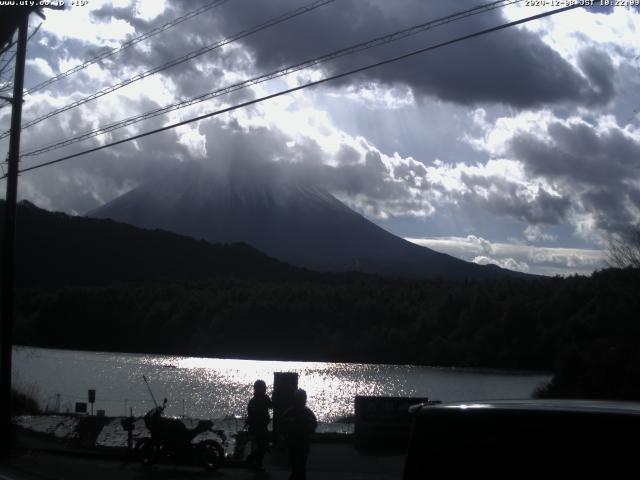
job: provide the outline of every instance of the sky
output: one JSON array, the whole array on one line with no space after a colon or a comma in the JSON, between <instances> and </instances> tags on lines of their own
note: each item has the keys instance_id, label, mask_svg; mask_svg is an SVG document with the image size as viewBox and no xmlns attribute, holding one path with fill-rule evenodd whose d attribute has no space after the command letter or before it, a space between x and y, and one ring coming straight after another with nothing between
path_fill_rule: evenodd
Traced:
<instances>
[{"instance_id":1,"label":"sky","mask_svg":"<svg viewBox=\"0 0 640 480\"><path fill-rule=\"evenodd\" d=\"M183 162L197 161L254 174L264 162L277 163L283 173L320 184L352 208L389 231L418 244L481 264L493 263L514 270L547 275L588 274L605 266L606 242L640 222L640 10L637 6L580 8L445 47L331 82L21 175L18 196L46 209L82 215ZM23 152L141 113L217 89L371 39L487 3L476 0L335 0L314 10L228 44L24 129L21 143ZM179 57L314 2L310 0L228 0L220 5L25 97L22 120L26 122ZM25 79L26 89L211 1L190 0L91 0L67 3L65 11L46 11L46 21L31 15L31 30L42 24L29 43ZM523 1L432 28L420 33L163 115L51 152L21 159L23 168L192 117L552 9L528 6ZM0 108L0 132L9 128L10 108ZM0 139L0 151L4 156L9 142Z\"/></svg>"}]
</instances>

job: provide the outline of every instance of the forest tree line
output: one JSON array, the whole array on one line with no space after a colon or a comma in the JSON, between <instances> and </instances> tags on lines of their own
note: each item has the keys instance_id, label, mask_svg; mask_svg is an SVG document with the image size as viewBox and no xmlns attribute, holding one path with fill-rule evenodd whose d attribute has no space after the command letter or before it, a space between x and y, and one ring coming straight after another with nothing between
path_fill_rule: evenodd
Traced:
<instances>
[{"instance_id":1,"label":"forest tree line","mask_svg":"<svg viewBox=\"0 0 640 480\"><path fill-rule=\"evenodd\" d=\"M640 399L640 269L606 269L588 277L513 279L487 281L405 280L354 274L319 274L299 279L222 279L198 282L159 282L129 283L107 286L22 289L17 292L16 344L60 348L173 354L218 357L388 363L525 370L553 370L554 380L542 396Z\"/></svg>"}]
</instances>

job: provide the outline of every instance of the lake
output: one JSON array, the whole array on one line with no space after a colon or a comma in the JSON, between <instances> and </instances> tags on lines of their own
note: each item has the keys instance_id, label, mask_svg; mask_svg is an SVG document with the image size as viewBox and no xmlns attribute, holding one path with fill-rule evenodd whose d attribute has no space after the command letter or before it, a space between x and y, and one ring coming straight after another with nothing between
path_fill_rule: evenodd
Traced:
<instances>
[{"instance_id":1,"label":"lake","mask_svg":"<svg viewBox=\"0 0 640 480\"><path fill-rule=\"evenodd\" d=\"M14 383L20 389L35 396L44 408L51 410L73 411L76 402L86 402L88 389L96 389L95 409L105 410L107 415L125 415L132 409L134 415L142 415L153 406L150 394L142 378L145 374L157 401L168 398L167 415L185 415L196 418L221 418L244 415L255 379L264 379L271 390L274 372L298 372L299 386L307 391L309 406L322 422L332 422L353 412L353 399L355 395L405 396L428 397L433 400L452 401L529 398L537 388L550 380L550 375L400 365L244 360L122 353L90 352L24 347L14 347L13 356Z\"/></svg>"}]
</instances>

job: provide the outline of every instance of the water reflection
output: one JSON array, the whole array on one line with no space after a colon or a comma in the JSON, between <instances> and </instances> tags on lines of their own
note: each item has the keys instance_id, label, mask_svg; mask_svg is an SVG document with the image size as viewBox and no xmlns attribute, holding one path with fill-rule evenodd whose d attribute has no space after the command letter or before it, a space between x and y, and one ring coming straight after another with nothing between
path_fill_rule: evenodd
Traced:
<instances>
[{"instance_id":1,"label":"water reflection","mask_svg":"<svg viewBox=\"0 0 640 480\"><path fill-rule=\"evenodd\" d=\"M485 373L412 366L223 359L95 352L84 352L18 347L14 351L14 369L18 384L28 390L33 390L43 404L52 406L59 393L61 407L73 409L76 401L86 401L89 387L97 390L96 409L104 409L108 415L120 415L132 408L135 415L141 415L153 405L141 376L146 375L157 399L169 398L167 414L207 418L219 418L244 415L254 380L265 379L271 391L274 372L295 372L299 374L299 385L308 392L310 408L324 421L331 421L353 413L353 398L357 395L376 395L428 397L445 401L481 400L496 398L525 398L530 396L534 389L550 377L543 375L513 375L505 373Z\"/></svg>"}]
</instances>

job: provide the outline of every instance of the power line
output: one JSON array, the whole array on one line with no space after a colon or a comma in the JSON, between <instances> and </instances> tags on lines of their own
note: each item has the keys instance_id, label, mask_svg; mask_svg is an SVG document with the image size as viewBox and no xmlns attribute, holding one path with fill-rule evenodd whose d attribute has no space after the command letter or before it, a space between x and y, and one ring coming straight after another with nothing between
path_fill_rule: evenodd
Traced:
<instances>
[{"instance_id":1,"label":"power line","mask_svg":"<svg viewBox=\"0 0 640 480\"><path fill-rule=\"evenodd\" d=\"M101 97L154 74L189 61L204 54L263 30L279 24L298 16L307 13L325 5L335 2L337 0L317 0L307 5L291 11L217 42L193 51L159 66L136 75L92 94L23 124L22 129L35 125L47 119L93 100ZM9 135L10 131L5 131L0 135L0 139L4 138Z\"/></svg>"},{"instance_id":2,"label":"power line","mask_svg":"<svg viewBox=\"0 0 640 480\"><path fill-rule=\"evenodd\" d=\"M11 54L2 67L0 67L0 75L2 75L6 69L11 63L14 59L17 53L17 49L13 51L8 51L6 52ZM11 81L6 84L7 88L9 88L9 86L12 86L13 82Z\"/></svg>"},{"instance_id":3,"label":"power line","mask_svg":"<svg viewBox=\"0 0 640 480\"><path fill-rule=\"evenodd\" d=\"M175 19L127 41L115 48L93 57L81 64L52 77L41 83L36 85L25 91L25 95L29 94L48 86L61 79L65 78L107 58L117 54L151 37L190 19L207 11L222 5L231 0L216 0Z\"/></svg>"},{"instance_id":4,"label":"power line","mask_svg":"<svg viewBox=\"0 0 640 480\"><path fill-rule=\"evenodd\" d=\"M0 54L3 54L11 48L15 46L17 42L18 41L13 40L9 40L6 45L1 48L0 49Z\"/></svg>"},{"instance_id":5,"label":"power line","mask_svg":"<svg viewBox=\"0 0 640 480\"><path fill-rule=\"evenodd\" d=\"M196 117L123 139L36 165L20 170L23 173L62 162L71 159L138 139L211 117L216 116L281 96L325 83L405 59L440 48L494 32L567 11L584 6L579 4L571 5L510 22L462 36L398 56L312 82L275 93Z\"/></svg>"},{"instance_id":6,"label":"power line","mask_svg":"<svg viewBox=\"0 0 640 480\"><path fill-rule=\"evenodd\" d=\"M0 69L0 77L15 58L17 54L17 48L9 58ZM0 92L8 91L12 89L13 85L13 81L10 80L2 85L0 88ZM32 32L27 39L27 43L35 36L42 26L42 21ZM0 105L0 108L10 104L10 101ZM9 52L7 49L7 53Z\"/></svg>"},{"instance_id":7,"label":"power line","mask_svg":"<svg viewBox=\"0 0 640 480\"><path fill-rule=\"evenodd\" d=\"M121 120L75 136L66 138L45 146L24 153L22 157L33 156L55 150L91 138L164 114L187 107L255 85L346 56L406 38L436 27L509 5L521 2L523 0L501 0L479 6L420 24L344 48L246 80L191 98Z\"/></svg>"}]
</instances>

